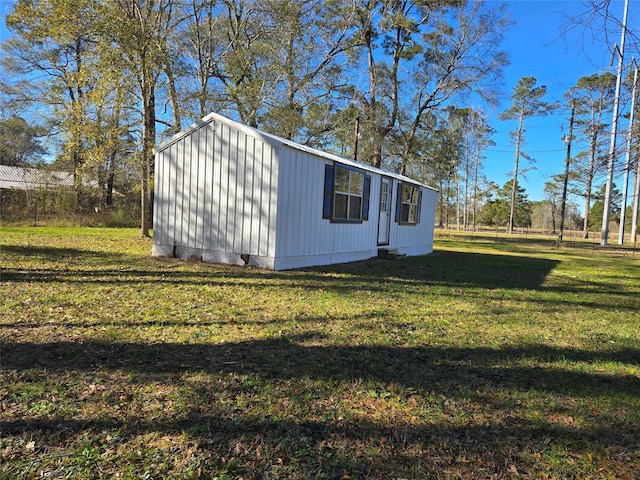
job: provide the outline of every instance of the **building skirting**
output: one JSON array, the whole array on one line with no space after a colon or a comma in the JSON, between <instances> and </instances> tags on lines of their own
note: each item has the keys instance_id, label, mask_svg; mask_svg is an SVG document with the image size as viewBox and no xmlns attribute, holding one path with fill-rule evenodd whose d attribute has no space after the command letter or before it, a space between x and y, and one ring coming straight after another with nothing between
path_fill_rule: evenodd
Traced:
<instances>
[{"instance_id":1,"label":"building skirting","mask_svg":"<svg viewBox=\"0 0 640 480\"><path fill-rule=\"evenodd\" d=\"M171 245L162 245L154 244L152 252L154 256L172 257L187 260L195 259L210 263L228 264L242 266L247 265L270 270L286 270L314 266L320 266L365 260L378 256L378 248L363 251L310 255L270 257L231 252L194 248L183 247ZM412 256L429 254L433 251L425 245L416 247L407 247L395 249L401 255Z\"/></svg>"}]
</instances>

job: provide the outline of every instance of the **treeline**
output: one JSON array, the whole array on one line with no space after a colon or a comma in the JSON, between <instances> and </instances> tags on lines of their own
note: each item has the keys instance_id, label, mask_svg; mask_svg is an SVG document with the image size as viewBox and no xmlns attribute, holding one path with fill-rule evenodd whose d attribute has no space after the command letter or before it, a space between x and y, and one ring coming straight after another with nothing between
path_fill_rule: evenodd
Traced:
<instances>
[{"instance_id":1,"label":"treeline","mask_svg":"<svg viewBox=\"0 0 640 480\"><path fill-rule=\"evenodd\" d=\"M622 83L617 102L632 105L621 117L629 117L625 130L619 127L617 133L624 141L619 140L615 149L611 149L611 122L615 102L617 77L610 73L596 74L579 78L574 86L568 89L561 102L548 102L546 86L540 86L534 77L524 77L517 82L511 97L512 105L499 116L504 120L515 120L516 128L511 133L515 149L515 161L512 179L502 186L492 184L482 193L486 196L482 203L480 223L504 226L511 232L515 226L526 227L538 222L537 227L555 231L566 219L574 229L577 222L581 223L582 237L587 239L591 231L601 229L605 207L609 202L610 227L619 227L622 223L626 228L620 228L620 235L631 230L633 238L636 232L632 224L635 217L637 227L638 195L640 188L640 166L637 159L637 126L632 123L631 109L636 107L633 98L637 93L637 73L628 70L628 76ZM525 172L536 159L526 151L526 123L528 118L569 111L572 115L563 138L567 148L566 168L564 172L550 175L544 189L546 200L534 204L530 203L517 178L525 163ZM613 183L607 203L605 182L609 165L613 166L617 178L624 173L620 190ZM575 204L568 201L569 196L582 198L585 203L580 214ZM632 177L632 185L627 185Z\"/></svg>"},{"instance_id":2,"label":"treeline","mask_svg":"<svg viewBox=\"0 0 640 480\"><path fill-rule=\"evenodd\" d=\"M470 230L480 223L511 229L530 226L537 216L519 180L534 158L526 150L526 125L529 118L575 107L572 162L568 182L570 195L584 197L585 209L578 216L586 236L594 223L593 210L605 171L615 77L608 73L582 78L568 91L563 105L546 101L546 87L537 85L535 77L523 77L513 89L509 106L501 117L515 122L513 179L501 186L485 179L482 168L494 133L483 110L495 110L499 100L502 69L510 61L502 45L503 36L512 25L505 5L494 1L427 0L18 0L5 20L10 35L2 45L2 80L0 84L0 164L28 166L54 156L54 168L75 172L75 209L105 209L121 198L137 197L143 235L149 235L152 202L153 146L212 111L291 140L414 177L439 189L437 222ZM557 218L564 179L562 173L549 179L544 205L552 210L550 218ZM88 178L100 186L101 194L85 193Z\"/></svg>"},{"instance_id":3,"label":"treeline","mask_svg":"<svg viewBox=\"0 0 640 480\"><path fill-rule=\"evenodd\" d=\"M477 152L487 144L488 128L482 115L469 109L469 97L495 104L501 69L509 60L500 45L509 21L503 6L495 2L330 0L19 0L6 20L11 36L2 44L5 79L2 84L4 118L22 116L53 134L56 141L56 161L75 172L79 189L84 175L92 175L103 185L114 189L113 179L132 169L138 174L143 210L142 233L148 234L151 199L152 149L159 141L213 110L264 130L298 142L353 157L355 124L359 123L358 160L404 173L443 187L458 167L462 150Z\"/></svg>"}]
</instances>

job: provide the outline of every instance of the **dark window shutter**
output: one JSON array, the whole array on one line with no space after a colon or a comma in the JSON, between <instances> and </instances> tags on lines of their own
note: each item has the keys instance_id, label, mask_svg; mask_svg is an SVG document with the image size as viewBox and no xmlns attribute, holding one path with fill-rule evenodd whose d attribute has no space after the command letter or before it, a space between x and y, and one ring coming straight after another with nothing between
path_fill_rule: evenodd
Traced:
<instances>
[{"instance_id":1,"label":"dark window shutter","mask_svg":"<svg viewBox=\"0 0 640 480\"><path fill-rule=\"evenodd\" d=\"M363 202L363 210L362 217L363 221L367 221L369 218L370 196L371 184L371 176L366 174L364 179Z\"/></svg>"},{"instance_id":2,"label":"dark window shutter","mask_svg":"<svg viewBox=\"0 0 640 480\"><path fill-rule=\"evenodd\" d=\"M421 210L422 202L422 188L418 186L418 196L416 210L416 224L420 223Z\"/></svg>"},{"instance_id":3,"label":"dark window shutter","mask_svg":"<svg viewBox=\"0 0 640 480\"><path fill-rule=\"evenodd\" d=\"M334 184L334 166L326 164L325 167L324 188L323 207L323 219L331 219L333 198Z\"/></svg>"},{"instance_id":4,"label":"dark window shutter","mask_svg":"<svg viewBox=\"0 0 640 480\"><path fill-rule=\"evenodd\" d=\"M402 184L400 181L397 185L396 207L396 212L395 221L399 223L400 222L402 205Z\"/></svg>"}]
</instances>

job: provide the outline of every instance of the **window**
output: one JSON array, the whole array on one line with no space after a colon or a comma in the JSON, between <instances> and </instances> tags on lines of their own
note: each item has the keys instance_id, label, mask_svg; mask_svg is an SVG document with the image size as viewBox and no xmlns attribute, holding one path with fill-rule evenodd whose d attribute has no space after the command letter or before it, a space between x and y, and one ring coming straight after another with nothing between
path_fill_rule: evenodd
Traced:
<instances>
[{"instance_id":1,"label":"window","mask_svg":"<svg viewBox=\"0 0 640 480\"><path fill-rule=\"evenodd\" d=\"M422 194L419 186L406 183L398 184L398 189L396 217L396 221L401 224L412 225L418 224L420 219L420 210Z\"/></svg>"},{"instance_id":2,"label":"window","mask_svg":"<svg viewBox=\"0 0 640 480\"><path fill-rule=\"evenodd\" d=\"M364 183L364 173L338 167L335 170L334 195L334 204L333 219L338 220L356 220L358 221L362 219L362 199Z\"/></svg>"},{"instance_id":3,"label":"window","mask_svg":"<svg viewBox=\"0 0 640 480\"><path fill-rule=\"evenodd\" d=\"M389 212L389 183L385 181L381 183L380 204L380 211L383 212Z\"/></svg>"},{"instance_id":4,"label":"window","mask_svg":"<svg viewBox=\"0 0 640 480\"><path fill-rule=\"evenodd\" d=\"M371 177L361 170L337 165L325 165L325 180L323 210L323 218L336 222L360 222L368 218Z\"/></svg>"}]
</instances>

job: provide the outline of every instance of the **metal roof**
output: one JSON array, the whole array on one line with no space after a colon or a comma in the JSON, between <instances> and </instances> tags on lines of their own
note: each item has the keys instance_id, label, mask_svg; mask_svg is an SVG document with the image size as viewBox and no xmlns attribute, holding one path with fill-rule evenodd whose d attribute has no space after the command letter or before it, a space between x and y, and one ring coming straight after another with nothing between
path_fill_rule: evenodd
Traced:
<instances>
[{"instance_id":1,"label":"metal roof","mask_svg":"<svg viewBox=\"0 0 640 480\"><path fill-rule=\"evenodd\" d=\"M161 143L154 150L155 153L160 152L189 134L207 124L216 121L232 125L239 130L252 136L260 138L267 143L277 147L286 146L329 160L397 179L401 181L414 183L433 190L437 189L413 179L400 174L380 169L367 164L348 159L285 139L249 126L233 120L216 113L212 112L189 127Z\"/></svg>"},{"instance_id":2,"label":"metal roof","mask_svg":"<svg viewBox=\"0 0 640 480\"><path fill-rule=\"evenodd\" d=\"M62 188L73 187L74 183L73 173L62 171L53 171L42 169L0 165L0 188L5 189L13 189L30 190L40 188Z\"/></svg>"}]
</instances>

